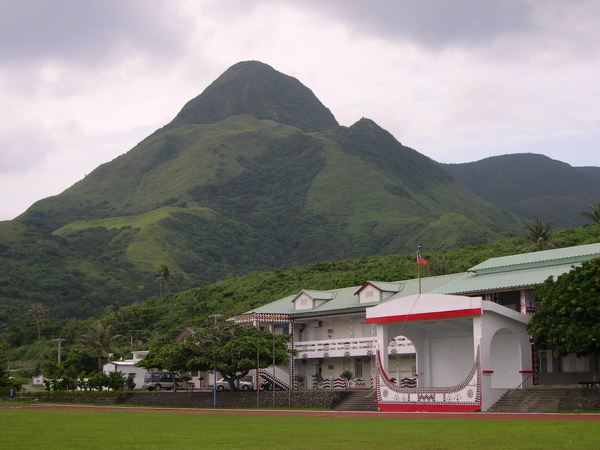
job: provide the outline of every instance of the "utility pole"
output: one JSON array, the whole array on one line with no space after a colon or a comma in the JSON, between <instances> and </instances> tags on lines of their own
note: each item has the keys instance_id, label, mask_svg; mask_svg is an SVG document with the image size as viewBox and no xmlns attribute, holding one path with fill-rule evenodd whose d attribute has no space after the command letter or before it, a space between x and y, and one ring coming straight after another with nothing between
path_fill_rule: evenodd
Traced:
<instances>
[{"instance_id":1,"label":"utility pole","mask_svg":"<svg viewBox=\"0 0 600 450\"><path fill-rule=\"evenodd\" d=\"M217 375L216 362L213 368L213 378L214 376L213 383L213 407L216 407L217 403ZM217 325L217 321L222 315L220 314L214 314L207 316L210 318L214 318L214 322L215 328L215 330Z\"/></svg>"},{"instance_id":2,"label":"utility pole","mask_svg":"<svg viewBox=\"0 0 600 450\"><path fill-rule=\"evenodd\" d=\"M275 324L274 322L271 329L272 333L272 377L273 375L272 388L273 392L272 393L272 405L274 409L275 407L275 376L276 372L275 371L276 367L275 362L276 361L275 354Z\"/></svg>"},{"instance_id":3,"label":"utility pole","mask_svg":"<svg viewBox=\"0 0 600 450\"><path fill-rule=\"evenodd\" d=\"M57 338L52 340L58 343L58 354L57 358L58 364L60 367L61 361L61 352L62 342L66 340L65 339Z\"/></svg>"}]
</instances>

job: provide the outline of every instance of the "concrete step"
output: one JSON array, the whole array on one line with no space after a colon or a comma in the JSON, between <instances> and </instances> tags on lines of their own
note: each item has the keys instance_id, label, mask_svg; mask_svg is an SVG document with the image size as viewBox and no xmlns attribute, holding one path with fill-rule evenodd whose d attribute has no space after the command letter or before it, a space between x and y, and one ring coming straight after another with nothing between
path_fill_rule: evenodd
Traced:
<instances>
[{"instance_id":1,"label":"concrete step","mask_svg":"<svg viewBox=\"0 0 600 450\"><path fill-rule=\"evenodd\" d=\"M535 388L518 390L505 395L489 409L494 412L549 412L558 410L561 403L568 396L571 391L569 388Z\"/></svg>"},{"instance_id":2,"label":"concrete step","mask_svg":"<svg viewBox=\"0 0 600 450\"><path fill-rule=\"evenodd\" d=\"M376 396L374 390L363 390L359 391L352 391L346 399L335 408L336 410L345 411L377 411L378 409Z\"/></svg>"}]
</instances>

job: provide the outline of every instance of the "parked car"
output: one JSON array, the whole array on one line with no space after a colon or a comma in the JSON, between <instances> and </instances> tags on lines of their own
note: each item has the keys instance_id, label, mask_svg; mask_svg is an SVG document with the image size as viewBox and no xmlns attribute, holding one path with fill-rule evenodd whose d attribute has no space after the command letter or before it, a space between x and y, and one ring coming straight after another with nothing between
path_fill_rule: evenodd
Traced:
<instances>
[{"instance_id":1,"label":"parked car","mask_svg":"<svg viewBox=\"0 0 600 450\"><path fill-rule=\"evenodd\" d=\"M238 388L245 391L254 389L253 383L249 381L245 380L239 380L239 384ZM222 379L218 380L216 384L216 389L220 391L229 390L230 390L230 387L228 382L222 378Z\"/></svg>"},{"instance_id":2,"label":"parked car","mask_svg":"<svg viewBox=\"0 0 600 450\"><path fill-rule=\"evenodd\" d=\"M144 379L144 383L142 389L151 391L153 390L160 391L161 389L165 389L169 390L173 389L175 385L178 390L181 385L183 381L179 374L175 374L175 383L174 381L171 372L167 371L150 371L145 374Z\"/></svg>"}]
</instances>

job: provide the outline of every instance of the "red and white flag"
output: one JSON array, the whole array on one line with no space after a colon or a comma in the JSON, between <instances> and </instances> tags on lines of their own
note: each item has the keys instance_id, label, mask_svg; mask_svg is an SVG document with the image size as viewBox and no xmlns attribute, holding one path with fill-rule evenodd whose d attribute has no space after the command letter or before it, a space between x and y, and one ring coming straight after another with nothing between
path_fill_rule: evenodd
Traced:
<instances>
[{"instance_id":1,"label":"red and white flag","mask_svg":"<svg viewBox=\"0 0 600 450\"><path fill-rule=\"evenodd\" d=\"M430 267L429 263L419 254L421 253L417 253L417 260L418 264L422 264L426 266L428 268Z\"/></svg>"}]
</instances>

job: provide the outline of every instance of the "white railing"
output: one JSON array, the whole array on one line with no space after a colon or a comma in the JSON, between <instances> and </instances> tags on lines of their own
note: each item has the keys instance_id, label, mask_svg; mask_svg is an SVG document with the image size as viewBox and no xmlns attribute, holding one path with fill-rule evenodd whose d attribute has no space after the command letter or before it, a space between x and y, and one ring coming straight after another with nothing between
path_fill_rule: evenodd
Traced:
<instances>
[{"instance_id":1,"label":"white railing","mask_svg":"<svg viewBox=\"0 0 600 450\"><path fill-rule=\"evenodd\" d=\"M325 340L296 342L295 347L301 359L305 353L309 358L322 357L326 352L332 356L342 353L348 352L353 356L361 356L369 354L369 350L374 354L377 343L377 337L363 337L359 338L349 338L333 340L331 339ZM414 353L414 348L412 342L404 338L399 338L391 341L388 347L388 353Z\"/></svg>"}]
</instances>

